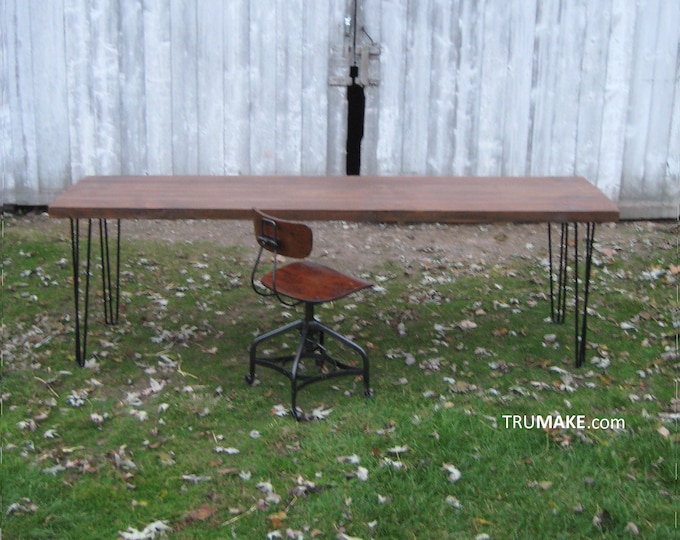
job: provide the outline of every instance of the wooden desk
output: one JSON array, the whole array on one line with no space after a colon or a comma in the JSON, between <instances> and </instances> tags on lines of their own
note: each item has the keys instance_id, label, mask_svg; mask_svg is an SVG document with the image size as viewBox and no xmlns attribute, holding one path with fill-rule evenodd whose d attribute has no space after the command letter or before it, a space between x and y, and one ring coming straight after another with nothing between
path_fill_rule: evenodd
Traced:
<instances>
[{"instance_id":1,"label":"wooden desk","mask_svg":"<svg viewBox=\"0 0 680 540\"><path fill-rule=\"evenodd\" d=\"M83 179L60 196L49 207L49 217L70 219L76 317L76 360L81 366L85 362L89 297L92 220L99 220L100 251L102 260L105 322L112 325L118 320L120 233L120 221L126 219L251 219L253 207L285 218L301 220L332 220L405 223L426 222L452 223L537 222L561 224L560 256L556 276L552 264L552 226L548 226L550 253L551 315L556 322L565 322L569 227L573 225L576 365L581 365L585 359L588 296L595 224L619 220L619 210L604 194L582 177L379 177L357 176L346 177L248 176L226 177L206 176L93 176ZM583 313L579 316L578 223L585 223L585 263ZM85 286L84 315L81 322L80 220L87 220L87 250L85 258ZM115 269L111 265L108 219L117 221ZM554 275L558 283L556 299L553 288Z\"/></svg>"}]
</instances>

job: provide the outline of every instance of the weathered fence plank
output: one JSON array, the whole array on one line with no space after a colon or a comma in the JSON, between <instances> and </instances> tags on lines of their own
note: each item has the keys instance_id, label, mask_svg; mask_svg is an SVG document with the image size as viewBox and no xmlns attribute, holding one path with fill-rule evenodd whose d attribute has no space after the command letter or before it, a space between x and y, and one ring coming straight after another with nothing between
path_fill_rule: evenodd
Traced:
<instances>
[{"instance_id":1,"label":"weathered fence plank","mask_svg":"<svg viewBox=\"0 0 680 540\"><path fill-rule=\"evenodd\" d=\"M249 69L250 62L249 41L249 0L239 0L230 2L228 8L223 11L223 20L224 73L222 78L224 93L224 163L225 175L251 174L250 155L251 127L250 116L250 96Z\"/></svg>"},{"instance_id":2,"label":"weathered fence plank","mask_svg":"<svg viewBox=\"0 0 680 540\"><path fill-rule=\"evenodd\" d=\"M223 33L224 29L223 10L229 9L229 5L221 0L203 0L197 3L197 63L198 83L197 88L198 140L198 170L200 174L211 175L224 175L225 152L224 131L224 109L226 104L224 98L224 60Z\"/></svg>"},{"instance_id":3,"label":"weathered fence plank","mask_svg":"<svg viewBox=\"0 0 680 540\"><path fill-rule=\"evenodd\" d=\"M330 51L328 27L329 15L329 2L302 2L302 59L301 124L300 173L307 175L318 175L327 173L328 150L327 139L329 135L328 131L329 115L328 105L330 88L328 84L329 70L329 56L318 51Z\"/></svg>"},{"instance_id":4,"label":"weathered fence plank","mask_svg":"<svg viewBox=\"0 0 680 540\"><path fill-rule=\"evenodd\" d=\"M158 0L145 3L143 15L144 33L144 69L146 94L145 98L146 116L147 160L146 172L150 174L172 174L173 134L172 109L172 69L170 0Z\"/></svg>"}]
</instances>

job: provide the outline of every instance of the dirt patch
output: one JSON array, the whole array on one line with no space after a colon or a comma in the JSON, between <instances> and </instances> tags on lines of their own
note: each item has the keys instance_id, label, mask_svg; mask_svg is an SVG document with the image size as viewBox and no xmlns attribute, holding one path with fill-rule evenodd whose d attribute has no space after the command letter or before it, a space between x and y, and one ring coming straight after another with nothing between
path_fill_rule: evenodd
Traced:
<instances>
[{"instance_id":1,"label":"dirt patch","mask_svg":"<svg viewBox=\"0 0 680 540\"><path fill-rule=\"evenodd\" d=\"M447 264L458 262L481 265L503 263L514 257L543 259L548 257L548 226L543 224L446 225L442 224L425 224L405 225L337 222L313 222L309 224L314 231L315 244L312 258L333 263L337 267L359 271L368 270L387 261L394 261L407 268L415 264ZM206 241L218 248L230 246L243 246L254 251L256 246L251 222L242 221L135 221L124 224L123 237L134 239L164 239L170 242L187 242ZM647 252L654 246L670 248L676 243L679 231L677 222L621 222L596 226L596 255L610 259L618 253ZM556 257L559 243L559 226L552 226L554 256ZM583 250L585 226L579 226L580 245Z\"/></svg>"},{"instance_id":2,"label":"dirt patch","mask_svg":"<svg viewBox=\"0 0 680 540\"><path fill-rule=\"evenodd\" d=\"M391 259L406 267L416 264L461 262L465 263L490 264L502 263L515 257L543 259L548 256L548 226L544 224L447 225L443 224L425 224L403 225L341 222L310 222L315 235L314 259L331 262L338 267L357 271L368 270ZM247 221L190 220L186 221L130 220L122 223L123 247L126 240L144 239L186 243L207 242L217 249L232 246L241 246L254 251L256 247L251 223ZM680 229L678 221L624 222L597 225L596 230L596 254L606 258L633 251L645 253L654 247L671 249L677 246ZM7 234L11 235L12 227L39 227L68 237L69 229L67 220L52 220L44 213L29 213L23 216L10 214L5 216ZM559 239L559 227L553 225L553 249L557 250ZM581 239L586 227L580 226L579 232Z\"/></svg>"}]
</instances>

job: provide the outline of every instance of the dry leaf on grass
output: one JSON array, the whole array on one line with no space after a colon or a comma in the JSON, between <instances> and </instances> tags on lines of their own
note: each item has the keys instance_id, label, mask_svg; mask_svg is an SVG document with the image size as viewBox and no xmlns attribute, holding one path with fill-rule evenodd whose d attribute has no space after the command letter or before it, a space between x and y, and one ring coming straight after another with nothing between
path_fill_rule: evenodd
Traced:
<instances>
[{"instance_id":1,"label":"dry leaf on grass","mask_svg":"<svg viewBox=\"0 0 680 540\"><path fill-rule=\"evenodd\" d=\"M204 504L198 508L188 513L185 519L186 522L197 521L206 521L215 514L217 510L213 507L207 504Z\"/></svg>"},{"instance_id":2,"label":"dry leaf on grass","mask_svg":"<svg viewBox=\"0 0 680 540\"><path fill-rule=\"evenodd\" d=\"M21 502L12 503L8 508L5 515L9 516L16 513L34 513L38 510L38 506L29 499L24 497L19 501Z\"/></svg>"},{"instance_id":3,"label":"dry leaf on grass","mask_svg":"<svg viewBox=\"0 0 680 540\"><path fill-rule=\"evenodd\" d=\"M170 532L173 530L167 525L167 521L163 521L159 520L147 525L141 532L132 527L128 527L127 531L119 531L120 536L125 540L153 540L158 537L159 538L164 537L166 532Z\"/></svg>"},{"instance_id":4,"label":"dry leaf on grass","mask_svg":"<svg viewBox=\"0 0 680 540\"><path fill-rule=\"evenodd\" d=\"M459 481L462 476L462 474L459 469L457 469L454 465L447 463L442 465L442 470L448 473L448 478L451 483L455 483Z\"/></svg>"},{"instance_id":5,"label":"dry leaf on grass","mask_svg":"<svg viewBox=\"0 0 680 540\"><path fill-rule=\"evenodd\" d=\"M278 528L282 527L285 521L288 517L286 513L282 511L269 515L268 517L273 527Z\"/></svg>"}]
</instances>

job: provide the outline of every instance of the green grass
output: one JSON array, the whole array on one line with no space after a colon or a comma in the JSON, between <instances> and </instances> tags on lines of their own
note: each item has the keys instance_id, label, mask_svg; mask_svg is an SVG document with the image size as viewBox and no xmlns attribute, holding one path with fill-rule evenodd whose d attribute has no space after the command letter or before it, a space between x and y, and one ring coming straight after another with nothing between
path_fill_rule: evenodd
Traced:
<instances>
[{"instance_id":1,"label":"green grass","mask_svg":"<svg viewBox=\"0 0 680 540\"><path fill-rule=\"evenodd\" d=\"M641 232L638 249L598 263L594 270L586 366L574 369L572 309L564 326L549 323L548 279L538 257L475 265L446 259L405 269L394 263L376 261L368 278L384 287L318 312L369 349L374 399L363 398L361 381L344 378L302 389L298 403L307 413L317 407L332 410L325 420L299 423L273 414L273 406L289 404L290 393L284 377L260 368L255 387L245 385L248 346L254 334L288 321L284 310L253 294L248 283L253 253L242 247L216 250L211 244L144 241L123 242L121 320L116 327L102 324L99 269L95 267L87 370L74 365L71 266L67 224L12 218L5 225L2 252L4 279L2 291L2 531L7 538L116 538L130 527L139 530L160 519L168 524L170 538L266 538L272 532L300 531L307 538L334 538L341 533L360 538L524 538L633 538L631 522L644 538L672 538L676 533L678 424L664 424L659 417L677 396L678 360L666 354L675 349L676 276L668 269L679 262L671 225ZM625 420L625 430L507 429L503 415L547 415L553 414ZM604 510L612 517L601 528L593 525L593 517ZM451 483L446 466L458 468L462 477ZM269 482L275 495L269 499L257 484ZM610 361L606 370L590 363L594 356ZM665 270L662 276L650 277L654 269ZM366 470L367 478L358 477L359 466ZM216 451L237 448L237 454Z\"/></svg>"}]
</instances>

